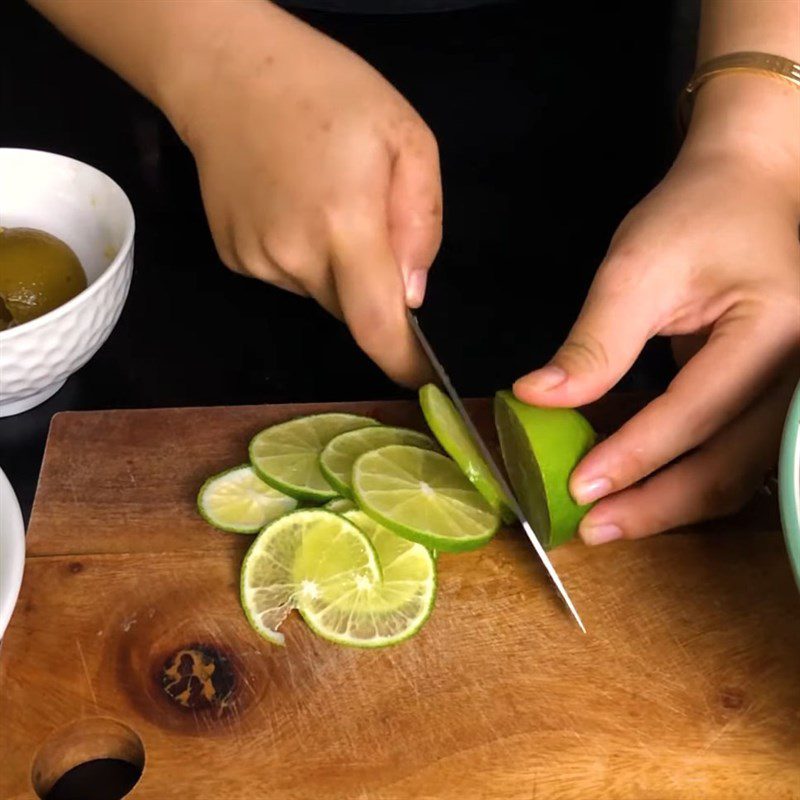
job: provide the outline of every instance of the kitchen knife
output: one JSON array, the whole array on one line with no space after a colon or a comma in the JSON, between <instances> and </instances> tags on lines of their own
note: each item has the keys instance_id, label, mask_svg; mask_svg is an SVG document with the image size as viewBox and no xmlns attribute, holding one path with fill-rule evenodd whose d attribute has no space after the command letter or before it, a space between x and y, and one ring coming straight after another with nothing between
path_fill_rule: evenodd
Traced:
<instances>
[{"instance_id":1,"label":"kitchen knife","mask_svg":"<svg viewBox=\"0 0 800 800\"><path fill-rule=\"evenodd\" d=\"M470 417L444 369L423 332L414 314L408 310L409 322L419 342L440 382L454 404L456 408L494 477L507 496L509 504L534 548L559 594L582 631L586 633L585 627L575 607L536 534L523 512L503 473L496 463L491 453Z\"/></svg>"}]
</instances>

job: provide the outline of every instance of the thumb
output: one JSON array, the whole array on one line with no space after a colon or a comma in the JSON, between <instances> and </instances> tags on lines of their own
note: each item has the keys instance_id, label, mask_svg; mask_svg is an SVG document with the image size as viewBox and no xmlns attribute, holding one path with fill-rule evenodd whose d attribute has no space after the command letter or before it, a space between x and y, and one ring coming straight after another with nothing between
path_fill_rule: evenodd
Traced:
<instances>
[{"instance_id":1,"label":"thumb","mask_svg":"<svg viewBox=\"0 0 800 800\"><path fill-rule=\"evenodd\" d=\"M440 246L442 235L442 194L438 150L435 138L427 128L421 126L399 152L394 162L389 196L388 215L391 248L403 275L406 303L411 308L418 308L424 300L428 271Z\"/></svg>"},{"instance_id":2,"label":"thumb","mask_svg":"<svg viewBox=\"0 0 800 800\"><path fill-rule=\"evenodd\" d=\"M579 406L594 401L614 386L633 364L652 332L655 319L654 302L641 283L613 281L608 268L601 269L594 280L582 309L565 342L547 365L517 380L513 388L517 397L527 403L544 406Z\"/></svg>"}]
</instances>

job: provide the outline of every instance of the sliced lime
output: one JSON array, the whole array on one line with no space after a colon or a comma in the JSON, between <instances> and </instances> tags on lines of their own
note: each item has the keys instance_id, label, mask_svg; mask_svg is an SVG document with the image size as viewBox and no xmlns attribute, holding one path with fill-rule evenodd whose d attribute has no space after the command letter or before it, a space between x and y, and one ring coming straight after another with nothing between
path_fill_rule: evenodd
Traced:
<instances>
[{"instance_id":1,"label":"sliced lime","mask_svg":"<svg viewBox=\"0 0 800 800\"><path fill-rule=\"evenodd\" d=\"M501 391L496 395L494 407L496 424L504 460L511 483L523 510L545 547L553 547L566 541L574 535L580 521L590 506L579 506L572 498L568 488L569 475L582 457L594 444L596 435L588 421L575 409L534 407L521 402L508 391Z\"/></svg>"},{"instance_id":2,"label":"sliced lime","mask_svg":"<svg viewBox=\"0 0 800 800\"><path fill-rule=\"evenodd\" d=\"M377 521L399 535L433 549L452 552L474 549L489 541L498 528L499 520L496 513L475 489L455 463L439 453L403 445L391 445L364 454L356 462L353 472L354 491L359 506Z\"/></svg>"},{"instance_id":3,"label":"sliced lime","mask_svg":"<svg viewBox=\"0 0 800 800\"><path fill-rule=\"evenodd\" d=\"M434 559L424 546L410 542L396 535L360 511L350 511L344 515L367 535L375 548L383 577L380 582L362 581L359 586L333 600L328 596L305 593L300 596L299 610L308 625L317 633L327 639L341 644L373 648L388 646L406 640L417 632L428 618L433 608L436 588L436 575ZM317 555L306 542L303 549L305 556L313 562L326 558L324 553Z\"/></svg>"},{"instance_id":4,"label":"sliced lime","mask_svg":"<svg viewBox=\"0 0 800 800\"><path fill-rule=\"evenodd\" d=\"M256 539L246 555L242 566L240 590L242 606L249 622L258 633L275 644L284 644L284 636L277 630L290 612L306 600L313 600L322 604L333 604L381 582L381 573L375 549L366 535L342 516L318 508L291 513L268 525Z\"/></svg>"},{"instance_id":5,"label":"sliced lime","mask_svg":"<svg viewBox=\"0 0 800 800\"><path fill-rule=\"evenodd\" d=\"M417 431L404 428L376 426L346 432L335 437L324 448L320 456L320 469L332 487L341 495L352 498L352 469L357 458L369 451L393 444L408 445L428 449L436 449L436 444L430 437Z\"/></svg>"},{"instance_id":6,"label":"sliced lime","mask_svg":"<svg viewBox=\"0 0 800 800\"><path fill-rule=\"evenodd\" d=\"M224 531L249 534L256 533L268 523L295 509L298 501L267 484L258 477L250 465L242 465L213 476L204 483L199 492L197 502L199 512L210 524Z\"/></svg>"},{"instance_id":7,"label":"sliced lime","mask_svg":"<svg viewBox=\"0 0 800 800\"><path fill-rule=\"evenodd\" d=\"M252 465L262 479L277 489L299 500L315 503L321 503L333 498L337 495L320 471L319 464L319 455L331 439L346 431L377 425L376 421L362 416L340 413L326 413L296 419L267 428L256 435L250 442L249 452Z\"/></svg>"},{"instance_id":8,"label":"sliced lime","mask_svg":"<svg viewBox=\"0 0 800 800\"><path fill-rule=\"evenodd\" d=\"M332 512L341 514L358 509L354 502L347 498L341 497L337 497L324 504L323 508Z\"/></svg>"},{"instance_id":9,"label":"sliced lime","mask_svg":"<svg viewBox=\"0 0 800 800\"><path fill-rule=\"evenodd\" d=\"M428 384L419 390L419 400L427 423L443 448L455 461L470 481L486 500L501 516L504 522L509 523L515 521L515 515L502 488L494 476L452 401L435 384Z\"/></svg>"}]
</instances>

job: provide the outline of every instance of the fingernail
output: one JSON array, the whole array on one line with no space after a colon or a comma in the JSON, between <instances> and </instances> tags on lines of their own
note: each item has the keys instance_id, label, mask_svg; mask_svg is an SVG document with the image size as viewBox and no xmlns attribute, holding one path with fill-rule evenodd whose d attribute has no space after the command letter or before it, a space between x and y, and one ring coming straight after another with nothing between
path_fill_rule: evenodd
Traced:
<instances>
[{"instance_id":1,"label":"fingernail","mask_svg":"<svg viewBox=\"0 0 800 800\"><path fill-rule=\"evenodd\" d=\"M596 500L610 493L612 489L612 482L606 477L602 477L591 480L578 482L574 487L572 493L575 500L582 505Z\"/></svg>"},{"instance_id":2,"label":"fingernail","mask_svg":"<svg viewBox=\"0 0 800 800\"><path fill-rule=\"evenodd\" d=\"M567 375L566 371L555 365L548 365L520 379L518 382L519 387L526 390L545 391L555 388L561 384L567 379Z\"/></svg>"},{"instance_id":3,"label":"fingernail","mask_svg":"<svg viewBox=\"0 0 800 800\"><path fill-rule=\"evenodd\" d=\"M580 529L580 533L581 537L586 544L592 546L601 545L622 538L622 531L616 524L610 523L601 523L603 524L591 525Z\"/></svg>"},{"instance_id":4,"label":"fingernail","mask_svg":"<svg viewBox=\"0 0 800 800\"><path fill-rule=\"evenodd\" d=\"M406 303L411 308L418 308L422 304L425 295L427 279L427 270L416 269L412 271L408 277L406 285Z\"/></svg>"}]
</instances>

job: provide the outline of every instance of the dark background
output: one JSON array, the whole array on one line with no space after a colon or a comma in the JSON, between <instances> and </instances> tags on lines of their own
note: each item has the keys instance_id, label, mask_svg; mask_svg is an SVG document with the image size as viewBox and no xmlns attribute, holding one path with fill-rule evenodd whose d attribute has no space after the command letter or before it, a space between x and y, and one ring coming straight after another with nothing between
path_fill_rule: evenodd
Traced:
<instances>
[{"instance_id":1,"label":"dark background","mask_svg":"<svg viewBox=\"0 0 800 800\"><path fill-rule=\"evenodd\" d=\"M433 269L422 321L462 395L488 395L548 358L566 334L618 221L665 173L678 145L674 121L675 99L692 66L696 3L511 3L445 13L379 16L302 12L303 17L363 55L405 94L431 126L440 143L445 197L445 241ZM356 348L345 328L310 302L227 272L216 256L200 203L193 160L158 112L114 75L75 48L20 0L5 0L0 51L0 144L59 152L93 164L120 182L134 205L137 224L134 277L126 308L106 345L49 402L25 414L0 420L0 464L14 485L26 516L30 509L50 418L60 410L384 398L403 396ZM651 344L624 384L628 388L658 389L669 377L672 368L663 341Z\"/></svg>"}]
</instances>

